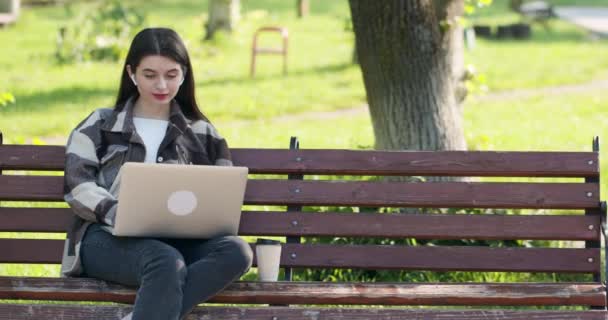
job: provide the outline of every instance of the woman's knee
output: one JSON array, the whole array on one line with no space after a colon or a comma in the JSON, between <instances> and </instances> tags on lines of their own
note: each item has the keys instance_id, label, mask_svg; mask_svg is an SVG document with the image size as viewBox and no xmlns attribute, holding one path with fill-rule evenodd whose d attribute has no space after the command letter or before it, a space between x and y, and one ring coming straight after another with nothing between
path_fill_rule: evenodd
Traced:
<instances>
[{"instance_id":1,"label":"woman's knee","mask_svg":"<svg viewBox=\"0 0 608 320\"><path fill-rule=\"evenodd\" d=\"M160 242L144 249L141 253L141 265L142 277L159 277L167 280L176 282L177 285L182 285L184 282L187 275L187 267L183 257L178 250L166 244Z\"/></svg>"},{"instance_id":2,"label":"woman's knee","mask_svg":"<svg viewBox=\"0 0 608 320\"><path fill-rule=\"evenodd\" d=\"M239 272L245 273L251 266L253 261L253 253L249 244L238 236L227 236L224 240L227 244L225 249L229 258L228 260L229 264L235 268Z\"/></svg>"}]
</instances>

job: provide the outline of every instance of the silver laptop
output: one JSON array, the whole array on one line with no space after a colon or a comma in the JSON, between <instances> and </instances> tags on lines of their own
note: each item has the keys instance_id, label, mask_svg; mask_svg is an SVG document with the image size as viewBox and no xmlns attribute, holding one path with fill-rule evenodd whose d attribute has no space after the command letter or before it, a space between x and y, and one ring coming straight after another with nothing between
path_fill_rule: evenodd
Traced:
<instances>
[{"instance_id":1,"label":"silver laptop","mask_svg":"<svg viewBox=\"0 0 608 320\"><path fill-rule=\"evenodd\" d=\"M248 167L238 167L162 164L138 163L127 162L122 166L120 174L120 186L118 204L114 227L112 233L118 236L181 238L209 238L221 235L236 235L238 231L248 172Z\"/></svg>"}]
</instances>

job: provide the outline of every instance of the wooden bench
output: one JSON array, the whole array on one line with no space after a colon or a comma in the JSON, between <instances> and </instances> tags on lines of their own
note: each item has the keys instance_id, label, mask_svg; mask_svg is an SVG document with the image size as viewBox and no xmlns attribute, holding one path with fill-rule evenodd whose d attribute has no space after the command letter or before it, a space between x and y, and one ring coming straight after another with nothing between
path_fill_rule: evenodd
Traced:
<instances>
[{"instance_id":1,"label":"wooden bench","mask_svg":"<svg viewBox=\"0 0 608 320\"><path fill-rule=\"evenodd\" d=\"M399 152L297 149L297 140L292 140L291 149L233 149L234 164L249 167L252 174L272 174L274 178L251 176L244 199L247 205L287 206L285 210L243 212L239 234L246 236L286 236L281 261L288 280L276 282L238 281L212 299L213 304L198 307L188 319L246 319L250 320L319 319L607 319L606 287L601 278L601 232L606 210L599 197L600 191L597 140L592 152ZM48 277L43 278L3 275L0 279L0 299L9 299L0 303L0 319L119 319L131 309L130 305L75 303L69 301L133 303L135 289L93 279ZM4 145L0 145L0 201L62 202L63 181L61 176L25 175L26 171L63 171L65 147L58 146ZM290 281L293 269L300 274L304 268L425 271L520 272L582 275L584 281L568 281L503 283L499 282L354 282ZM0 231L63 233L72 214L68 208L9 207L5 204L0 210ZM56 264L60 262L64 241L48 239L18 239L0 238L0 262L26 264ZM522 182L506 182L502 179L473 179L463 182L403 182L380 179L334 180L346 176L422 176L523 177ZM303 240L317 236L391 239L443 240L433 245L373 244L324 244ZM579 247L563 247L552 241L550 247L450 245L460 239L486 240L519 239L571 241ZM368 208L387 207L434 208L483 208L484 214L424 213L380 213ZM367 208L358 212L313 212L302 206L333 206ZM505 214L504 208L535 209L517 214ZM538 310L537 306L549 308L556 306L583 306L554 310ZM54 303L19 301L11 300L50 300ZM446 307L411 308L406 306L452 306ZM542 180L535 178L579 178ZM325 176L337 176L328 181Z\"/></svg>"},{"instance_id":2,"label":"wooden bench","mask_svg":"<svg viewBox=\"0 0 608 320\"><path fill-rule=\"evenodd\" d=\"M520 15L523 21L529 24L536 23L540 23L544 28L548 30L549 26L548 21L555 16L554 8L549 2L541 0L526 1L522 0L510 0L509 6L512 10Z\"/></svg>"},{"instance_id":3,"label":"wooden bench","mask_svg":"<svg viewBox=\"0 0 608 320\"><path fill-rule=\"evenodd\" d=\"M13 15L14 14L0 13L0 28L4 27L17 21L17 16Z\"/></svg>"},{"instance_id":4,"label":"wooden bench","mask_svg":"<svg viewBox=\"0 0 608 320\"><path fill-rule=\"evenodd\" d=\"M8 25L16 22L18 18L20 9L20 0L3 0L0 4L0 28L4 27Z\"/></svg>"}]
</instances>

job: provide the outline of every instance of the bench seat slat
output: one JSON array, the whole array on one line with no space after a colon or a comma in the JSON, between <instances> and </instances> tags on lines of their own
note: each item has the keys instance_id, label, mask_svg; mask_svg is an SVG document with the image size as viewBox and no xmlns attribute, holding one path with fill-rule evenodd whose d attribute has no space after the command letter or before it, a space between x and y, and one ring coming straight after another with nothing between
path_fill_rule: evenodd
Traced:
<instances>
[{"instance_id":1,"label":"bench seat slat","mask_svg":"<svg viewBox=\"0 0 608 320\"><path fill-rule=\"evenodd\" d=\"M589 311L564 311L544 310L540 311L512 310L441 310L393 308L386 309L374 308L326 308L310 307L306 308L298 307L232 307L207 306L195 308L186 320L204 320L208 319L221 320L258 320L279 319L302 320L367 320L371 319L382 320L408 319L413 320L528 320L561 320L566 319L589 320L605 320L608 316L608 312L603 310ZM37 305L2 304L0 308L0 320L29 320L33 319L46 320L77 320L82 319L111 320L119 320L133 310L131 306L56 305Z\"/></svg>"},{"instance_id":2,"label":"bench seat slat","mask_svg":"<svg viewBox=\"0 0 608 320\"><path fill-rule=\"evenodd\" d=\"M450 271L546 272L583 273L600 272L600 248L572 249L544 248L499 248L472 246L413 246L353 245L283 244L281 263L283 267L387 269ZM64 240L8 239L0 239L0 262L15 263L60 263Z\"/></svg>"},{"instance_id":3,"label":"bench seat slat","mask_svg":"<svg viewBox=\"0 0 608 320\"><path fill-rule=\"evenodd\" d=\"M471 183L449 182L424 183L374 182L299 181L289 180L248 180L245 196L245 204L258 205L302 205L335 206L365 206L416 207L505 208L586 209L597 208L599 203L599 183ZM0 200L31 201L63 201L63 177L53 176L22 176L2 175L0 179Z\"/></svg>"},{"instance_id":4,"label":"bench seat slat","mask_svg":"<svg viewBox=\"0 0 608 320\"><path fill-rule=\"evenodd\" d=\"M495 215L413 214L347 213L275 212L259 212L243 211L239 231L239 235L258 236L347 236L397 238L410 237L420 239L498 239L557 240L599 240L600 216L583 215ZM0 208L0 232L28 231L33 232L66 232L74 213L68 208Z\"/></svg>"},{"instance_id":5,"label":"bench seat slat","mask_svg":"<svg viewBox=\"0 0 608 320\"><path fill-rule=\"evenodd\" d=\"M434 283L349 283L327 282L239 282L231 284L208 302L221 303L286 304L352 304L375 305L498 305L504 306L513 305L527 306L540 305L572 305L605 306L605 286L599 283L470 283L464 284ZM126 303L134 303L135 289L99 280L86 278L36 278L0 277L0 299L53 300L80 301L106 301Z\"/></svg>"},{"instance_id":6,"label":"bench seat slat","mask_svg":"<svg viewBox=\"0 0 608 320\"><path fill-rule=\"evenodd\" d=\"M484 151L441 151L437 152L415 151L374 151L307 149L294 150L280 149L232 149L234 164L249 167L251 173L366 175L426 175L449 176L491 176L536 177L599 177L598 154L593 152L506 152ZM65 146L56 146L2 145L0 149L0 170L63 170L65 158Z\"/></svg>"}]
</instances>

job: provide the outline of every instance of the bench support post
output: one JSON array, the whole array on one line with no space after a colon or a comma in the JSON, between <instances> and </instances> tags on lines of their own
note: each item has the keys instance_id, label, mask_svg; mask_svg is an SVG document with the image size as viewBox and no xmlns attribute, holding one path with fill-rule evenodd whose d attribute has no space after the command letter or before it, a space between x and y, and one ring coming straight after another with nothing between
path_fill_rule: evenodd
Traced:
<instances>
[{"instance_id":1,"label":"bench support post","mask_svg":"<svg viewBox=\"0 0 608 320\"><path fill-rule=\"evenodd\" d=\"M607 205L606 201L601 201L600 205L601 209L601 232L600 237L604 237L604 246L605 254L604 258L605 270L605 278L603 282L605 286L608 284L608 263L605 262L608 258L608 237L607 222L608 218L607 213ZM608 286L606 289L607 305L608 306ZM603 310L608 310L608 307L607 308L603 308Z\"/></svg>"},{"instance_id":2,"label":"bench support post","mask_svg":"<svg viewBox=\"0 0 608 320\"><path fill-rule=\"evenodd\" d=\"M604 213L601 207L601 202L597 208L589 209L585 209L585 215L593 215L595 216L600 215L602 223L601 229L604 229L603 224L605 212ZM585 248L601 248L601 234L599 241L585 241ZM599 158L599 137L595 136L592 142L592 151L598 153L598 160ZM585 178L585 183L599 183L600 179L599 175L596 177L589 177ZM599 273L593 273L593 280L596 282L602 282L601 276L601 272ZM598 307L592 306L591 309L596 309L605 310L605 307Z\"/></svg>"},{"instance_id":3,"label":"bench support post","mask_svg":"<svg viewBox=\"0 0 608 320\"><path fill-rule=\"evenodd\" d=\"M302 238L298 236L287 236L285 241L289 244L299 244ZM284 270L285 277L284 278L285 281L293 281L293 269L286 267ZM299 142L297 137L291 137L290 142L290 150L295 150L299 149ZM287 212L297 212L302 211L302 206L296 205L287 206ZM288 180L303 180L303 174L288 174ZM272 304L269 306L280 307L289 307L289 304ZM292 221L292 224L297 225L298 221Z\"/></svg>"},{"instance_id":4,"label":"bench support post","mask_svg":"<svg viewBox=\"0 0 608 320\"><path fill-rule=\"evenodd\" d=\"M1 130L0 131L0 146L3 145L3 134ZM2 175L2 169L0 166L0 175ZM0 201L0 207L2 207L2 203Z\"/></svg>"},{"instance_id":5,"label":"bench support post","mask_svg":"<svg viewBox=\"0 0 608 320\"><path fill-rule=\"evenodd\" d=\"M290 142L290 150L299 150L299 141L297 137L291 137ZM293 243L298 244L301 242L301 238L297 236L287 236L286 239L287 243L291 244ZM285 281L292 281L293 273L292 268L285 268ZM303 180L303 175L299 174L291 174L287 176L289 180ZM287 209L288 212L298 211L302 211L302 206L295 205L297 206L288 206ZM297 223L297 220L291 223Z\"/></svg>"},{"instance_id":6,"label":"bench support post","mask_svg":"<svg viewBox=\"0 0 608 320\"><path fill-rule=\"evenodd\" d=\"M586 241L585 248L601 248L601 241ZM593 138L592 147L593 152L599 153L599 139L597 136ZM596 207L592 209L585 209L585 215L602 215ZM591 177L585 178L585 183L599 183L600 177ZM601 273L594 273L594 282L601 282Z\"/></svg>"}]
</instances>

